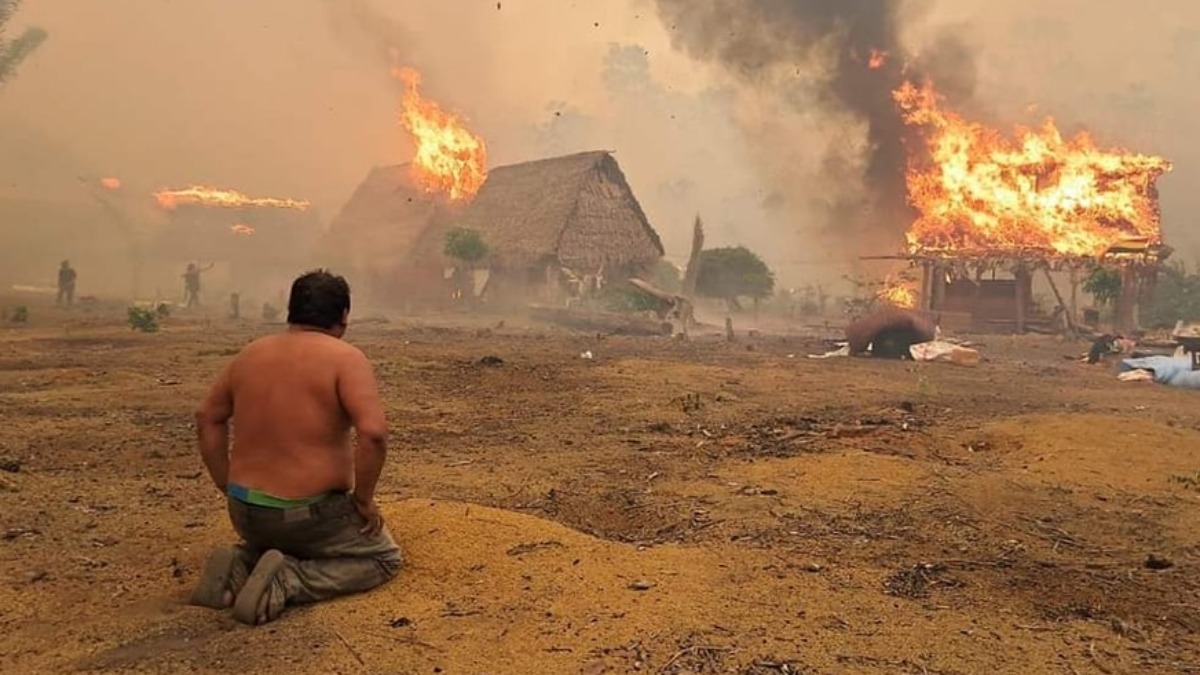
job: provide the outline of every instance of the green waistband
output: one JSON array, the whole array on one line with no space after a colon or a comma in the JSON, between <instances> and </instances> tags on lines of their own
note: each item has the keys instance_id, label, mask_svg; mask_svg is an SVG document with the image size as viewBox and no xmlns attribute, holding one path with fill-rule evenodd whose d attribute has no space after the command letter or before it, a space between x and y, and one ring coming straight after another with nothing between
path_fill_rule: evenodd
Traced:
<instances>
[{"instance_id":1,"label":"green waistband","mask_svg":"<svg viewBox=\"0 0 1200 675\"><path fill-rule=\"evenodd\" d=\"M328 492L307 498L291 499L277 497L253 488L248 488L230 482L227 486L227 494L245 503L258 506L284 509L310 505L324 499L329 496Z\"/></svg>"}]
</instances>

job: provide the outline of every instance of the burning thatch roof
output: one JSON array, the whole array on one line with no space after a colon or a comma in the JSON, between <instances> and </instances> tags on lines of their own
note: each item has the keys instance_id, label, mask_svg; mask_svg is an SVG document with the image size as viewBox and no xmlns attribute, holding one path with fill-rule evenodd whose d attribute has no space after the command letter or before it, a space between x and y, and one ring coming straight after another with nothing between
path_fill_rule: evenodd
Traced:
<instances>
[{"instance_id":1,"label":"burning thatch roof","mask_svg":"<svg viewBox=\"0 0 1200 675\"><path fill-rule=\"evenodd\" d=\"M363 271L384 271L407 258L420 239L441 218L448 208L444 200L423 190L413 182L409 164L373 168L355 191L330 226L327 244L344 265Z\"/></svg>"},{"instance_id":2,"label":"burning thatch roof","mask_svg":"<svg viewBox=\"0 0 1200 675\"><path fill-rule=\"evenodd\" d=\"M493 263L502 267L526 266L550 258L569 266L583 269L623 267L649 264L659 259L663 253L661 241L647 219L616 161L608 152L596 151L496 168L491 171L481 191L461 215L449 221L451 225L479 231L492 253Z\"/></svg>"}]
</instances>

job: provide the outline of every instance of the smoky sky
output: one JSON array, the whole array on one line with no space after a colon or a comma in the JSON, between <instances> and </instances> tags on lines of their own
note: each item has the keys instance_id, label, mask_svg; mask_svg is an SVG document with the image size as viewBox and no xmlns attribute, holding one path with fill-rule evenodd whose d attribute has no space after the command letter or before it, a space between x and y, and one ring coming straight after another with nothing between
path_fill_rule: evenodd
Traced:
<instances>
[{"instance_id":1,"label":"smoky sky","mask_svg":"<svg viewBox=\"0 0 1200 675\"><path fill-rule=\"evenodd\" d=\"M951 33L942 33L918 56L906 52L902 35L907 24L922 17L924 5L908 0L656 0L659 15L670 31L675 47L698 59L715 62L751 86L773 89L794 108L814 108L835 113L848 113L866 124L867 148L861 162L847 156L846 148L836 144L825 150L824 171L842 178L855 171L866 189L872 218L860 220L857 228L848 228L844 218L836 218L838 230L857 238L881 227L898 237L912 217L905 204L906 141L912 132L901 121L891 93L904 79L935 78L945 93L960 101L969 98L974 88L974 67L970 48ZM834 205L845 216L858 208L851 204Z\"/></svg>"}]
</instances>

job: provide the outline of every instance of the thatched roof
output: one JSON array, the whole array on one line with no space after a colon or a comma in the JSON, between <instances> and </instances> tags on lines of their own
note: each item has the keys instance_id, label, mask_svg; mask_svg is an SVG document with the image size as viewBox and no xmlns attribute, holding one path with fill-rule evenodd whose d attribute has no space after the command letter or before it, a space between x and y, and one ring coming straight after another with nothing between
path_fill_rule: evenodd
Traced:
<instances>
[{"instance_id":1,"label":"thatched roof","mask_svg":"<svg viewBox=\"0 0 1200 675\"><path fill-rule=\"evenodd\" d=\"M327 247L339 262L360 270L387 270L406 258L420 239L449 209L445 201L424 191L412 181L409 164L373 168L331 224L327 238Z\"/></svg>"},{"instance_id":2,"label":"thatched roof","mask_svg":"<svg viewBox=\"0 0 1200 675\"><path fill-rule=\"evenodd\" d=\"M474 200L458 216L448 220L449 225L478 230L491 251L492 263L504 267L520 267L553 257L565 265L584 269L649 264L659 259L663 253L661 241L647 219L616 161L607 151L585 153L495 168Z\"/></svg>"}]
</instances>

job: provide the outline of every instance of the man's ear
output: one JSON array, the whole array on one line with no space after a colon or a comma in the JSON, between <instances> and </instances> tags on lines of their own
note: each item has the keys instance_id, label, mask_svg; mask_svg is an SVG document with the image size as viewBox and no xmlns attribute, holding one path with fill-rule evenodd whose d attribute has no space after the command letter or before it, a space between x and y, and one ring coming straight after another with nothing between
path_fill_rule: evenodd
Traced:
<instances>
[{"instance_id":1,"label":"man's ear","mask_svg":"<svg viewBox=\"0 0 1200 675\"><path fill-rule=\"evenodd\" d=\"M348 321L350 310L348 309L343 312L341 323L344 325L348 325Z\"/></svg>"}]
</instances>

